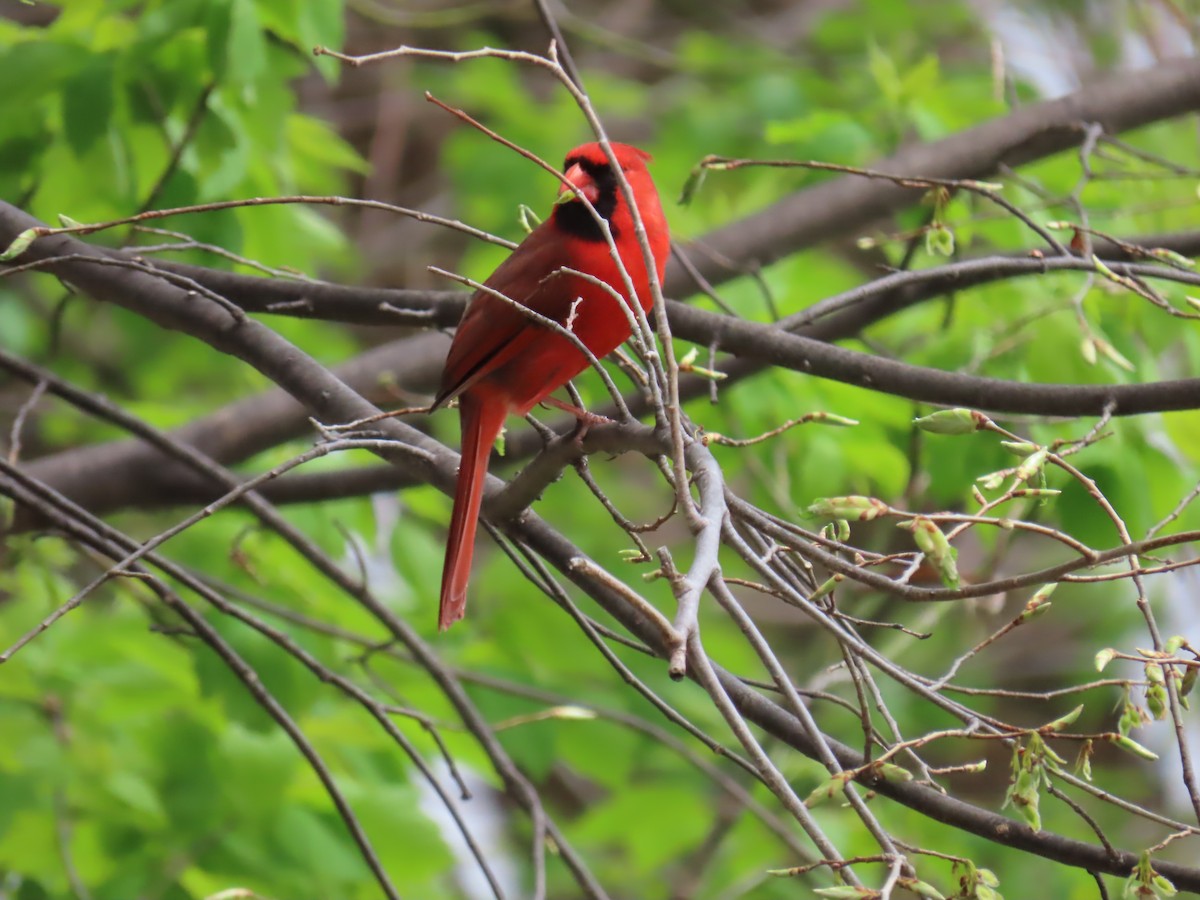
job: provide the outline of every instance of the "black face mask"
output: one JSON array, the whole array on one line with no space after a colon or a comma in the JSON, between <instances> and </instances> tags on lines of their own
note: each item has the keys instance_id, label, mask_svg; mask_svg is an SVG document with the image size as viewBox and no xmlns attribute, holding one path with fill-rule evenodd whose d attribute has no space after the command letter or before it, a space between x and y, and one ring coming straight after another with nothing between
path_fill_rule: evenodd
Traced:
<instances>
[{"instance_id":1,"label":"black face mask","mask_svg":"<svg viewBox=\"0 0 1200 900\"><path fill-rule=\"evenodd\" d=\"M618 229L610 222L617 203L617 182L616 177L607 162L600 164L574 156L564 162L564 171L577 164L594 182L597 192L597 198L593 205L599 216L609 222L613 239L618 238ZM605 238L603 231L584 203L577 199L556 206L553 214L556 224L566 234L588 241L603 242Z\"/></svg>"}]
</instances>

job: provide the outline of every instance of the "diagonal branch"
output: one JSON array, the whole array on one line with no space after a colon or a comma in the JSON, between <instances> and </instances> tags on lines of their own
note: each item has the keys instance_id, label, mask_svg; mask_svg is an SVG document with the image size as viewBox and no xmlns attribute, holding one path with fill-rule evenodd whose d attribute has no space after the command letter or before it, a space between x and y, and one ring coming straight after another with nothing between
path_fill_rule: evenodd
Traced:
<instances>
[{"instance_id":1,"label":"diagonal branch","mask_svg":"<svg viewBox=\"0 0 1200 900\"><path fill-rule=\"evenodd\" d=\"M1097 123L1110 135L1200 109L1200 57L1172 61L1135 73L1118 72L1091 83L1073 94L1031 105L936 142L911 145L873 164L873 168L895 174L959 179L992 177L1004 166L1016 167L1081 144L1087 135L1082 123ZM844 176L793 194L760 212L716 230L684 249L699 272L712 284L719 284L741 273L720 260L733 260L735 266L767 265L795 251L829 239L834 234L851 234L914 203L914 191L896 185L877 184L852 176ZM678 296L691 281L681 267L673 262L666 278L666 292Z\"/></svg>"}]
</instances>

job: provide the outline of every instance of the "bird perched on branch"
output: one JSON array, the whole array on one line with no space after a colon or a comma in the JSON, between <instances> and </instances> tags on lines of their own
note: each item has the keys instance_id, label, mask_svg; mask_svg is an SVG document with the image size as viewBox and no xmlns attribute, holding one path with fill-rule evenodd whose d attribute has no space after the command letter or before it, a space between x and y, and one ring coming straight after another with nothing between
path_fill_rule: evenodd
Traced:
<instances>
[{"instance_id":1,"label":"bird perched on branch","mask_svg":"<svg viewBox=\"0 0 1200 900\"><path fill-rule=\"evenodd\" d=\"M604 221L641 309L649 310L652 300L647 269L631 211L601 144L587 143L569 152L564 163L565 180L550 218L534 229L473 296L453 337L434 410L458 397L462 432L461 463L453 506L441 586L439 629L445 629L463 616L475 535L490 451L508 414L523 415L586 368L590 362L569 335L573 335L597 359L609 354L630 336L631 331L630 294L599 219ZM633 146L612 143L613 154L632 191L660 283L669 250L669 233L656 189L646 166L650 155Z\"/></svg>"}]
</instances>

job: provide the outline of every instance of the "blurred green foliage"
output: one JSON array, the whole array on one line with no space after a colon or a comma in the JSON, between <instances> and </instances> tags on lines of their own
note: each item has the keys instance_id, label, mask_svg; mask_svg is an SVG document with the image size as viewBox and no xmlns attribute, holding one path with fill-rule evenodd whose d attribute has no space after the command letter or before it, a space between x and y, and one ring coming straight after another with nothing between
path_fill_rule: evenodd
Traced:
<instances>
[{"instance_id":1,"label":"blurred green foliage","mask_svg":"<svg viewBox=\"0 0 1200 900\"><path fill-rule=\"evenodd\" d=\"M66 859L95 900L203 898L237 885L277 898L372 898L380 895L317 779L229 670L195 639L175 632L148 592L124 582L111 584L0 668L0 892L20 900L73 897ZM339 75L333 60L311 58L309 47L342 45L345 10L338 0L69 0L45 27L0 20L0 193L45 220L104 221L155 208L242 197L341 192L366 165L333 127L299 108L297 79ZM1005 111L992 89L985 39L965 5L875 2L824 16L804 52L792 56L737 35L689 30L672 46L673 73L648 87L608 71L585 70L588 91L608 121L652 123L646 140L664 198L676 197L689 168L706 153L867 163L913 138L936 139ZM815 497L865 493L914 510L970 509L973 479L1014 462L993 437L916 434L910 420L928 410L910 402L789 372L770 372L687 409L705 429L747 437L814 409L858 419L856 428L800 427L751 450L715 448L735 488L766 509L791 519ZM1200 362L1198 334L1098 279L1078 304L1092 334L1110 342L1135 368L1085 357L1073 298L1083 279L1068 275L1006 282L900 313L848 346L893 352L914 363L1032 382L1118 382L1173 377ZM722 795L673 749L603 718L543 720L502 731L503 746L556 803L551 811L614 895L659 899L704 843ZM449 875L453 853L420 804L415 769L367 716L259 634L205 611L322 752L404 896L462 897ZM469 622L438 638L438 650L460 667L662 723L604 664L570 620L533 591L500 554L481 551ZM65 326L88 335L82 350L56 357L56 372L115 398L154 425L168 428L264 385L253 372L135 316L74 301ZM365 558L380 596L430 636L447 499L425 487L401 495L394 526L366 499L288 510L286 515L337 559ZM241 512L225 512L171 542L172 557L226 586L378 642L386 637L370 619ZM1135 535L1169 512L1198 477L1200 412L1124 420L1076 462L1110 497ZM488 126L554 162L587 128L568 96L514 66L491 60L455 66L412 64L410 85L487 116ZM357 252L323 213L299 205L203 213L167 223L209 243L272 265L352 278ZM977 662L963 678L975 685L1063 685L1087 678L1095 648L1120 641L1138 622L1130 588L1063 588L1040 623L1060 639L1024 676ZM447 138L439 163L452 184L456 216L517 240L519 204L545 209L554 184L526 161L462 127ZM10 540L0 577L0 645L10 645L96 573L96 563L57 538ZM998 873L1005 896L1088 896L1090 878L942 828L910 811L876 804L876 814L910 842L968 857ZM863 281L850 255L819 248L720 289L741 314L768 322ZM1005 619L970 605L909 611L867 596L856 611L935 632L926 642L885 631L877 646L930 677ZM742 812L710 859L702 897L794 898L802 886L765 873L795 861L761 822ZM1125 235L1195 226L1195 203L1174 180L1092 180L1081 194L1095 228ZM677 237L692 238L830 175L809 170L712 173L694 202L667 210ZM616 566L627 538L570 477L548 489L538 511L579 537L598 561ZM1035 246L1028 229L977 198L957 198L939 213L960 254ZM0 281L0 335L8 350L44 356L57 288L40 282L32 300ZM668 496L647 460L596 460L592 473L628 516L649 521L666 511ZM1006 194L1044 224L1073 214L1058 202L1080 179L1079 159L1066 154L1027 168ZM1046 520L1099 548L1118 540L1079 485L1051 472L1061 499L1008 512ZM417 668L376 653L371 669L396 689L399 704L451 719L446 698ZM712 734L725 729L698 687L668 683L661 662L620 651L626 665ZM807 677L840 660L834 647L795 623L777 623L777 644ZM331 363L354 354L356 337L320 323L271 321L293 341ZM708 651L737 673L760 674L739 632L709 610L704 615ZM113 438L117 432L59 408L42 420L43 439L58 448ZM358 642L288 627L307 653L361 681ZM989 756L989 778L950 782L967 799L998 809L1004 797L1004 754L983 751L943 761L946 766ZM820 809L821 825L846 856L877 852L853 814L830 803ZM1150 768L1103 755L1095 770L1139 801L1157 790ZM1171 159L1194 155L1194 133L1179 121L1147 129L1132 140ZM910 736L951 723L901 691L885 697ZM931 213L928 204L897 218L898 234L869 234L892 264ZM476 685L471 695L492 722L545 705ZM450 727L443 732L455 760L500 787L478 745ZM1033 726L1073 706L980 703L1000 715ZM801 798L828 778L818 765L792 754L783 768ZM1013 422L1012 427L1040 443L1083 435L1081 423ZM467 249L461 271L485 276L505 252L484 243ZM1041 810L1047 828L1091 839L1071 813L1047 800ZM836 738L861 743L856 717L822 707L822 723ZM1109 834L1135 846L1146 837L1105 807L1096 813ZM116 523L133 535L152 536L171 518L126 513ZM1114 694L1089 695L1086 727L1111 725ZM909 549L891 524L861 532L880 548ZM574 897L573 882L551 858L551 897ZM410 740L431 759L437 747L417 724L397 719ZM920 876L951 891L950 864L929 860ZM482 30L455 36L460 50L504 40ZM646 594L667 609L670 591L659 581ZM1200 527L1200 513L1187 509L1173 528ZM492 852L525 859L517 840ZM562 785L583 781L586 804ZM915 265L938 263L921 245Z\"/></svg>"}]
</instances>

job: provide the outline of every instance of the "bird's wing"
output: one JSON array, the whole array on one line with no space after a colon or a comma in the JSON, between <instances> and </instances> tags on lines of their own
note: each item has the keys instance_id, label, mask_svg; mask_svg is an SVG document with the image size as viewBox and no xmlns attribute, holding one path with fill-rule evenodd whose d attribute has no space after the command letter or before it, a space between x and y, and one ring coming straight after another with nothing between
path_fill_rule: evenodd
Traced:
<instances>
[{"instance_id":1,"label":"bird's wing","mask_svg":"<svg viewBox=\"0 0 1200 900\"><path fill-rule=\"evenodd\" d=\"M435 408L446 403L481 378L526 350L530 344L546 334L539 325L514 305L488 292L479 290L471 300L455 334L447 359L440 389L434 404ZM563 279L544 280L558 269L569 264L562 237L554 229L552 220L547 220L535 230L495 271L485 283L486 287L549 318L558 319L566 315L570 304L561 287Z\"/></svg>"}]
</instances>

